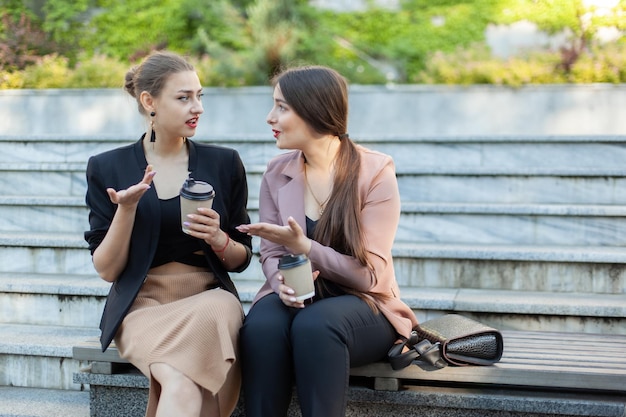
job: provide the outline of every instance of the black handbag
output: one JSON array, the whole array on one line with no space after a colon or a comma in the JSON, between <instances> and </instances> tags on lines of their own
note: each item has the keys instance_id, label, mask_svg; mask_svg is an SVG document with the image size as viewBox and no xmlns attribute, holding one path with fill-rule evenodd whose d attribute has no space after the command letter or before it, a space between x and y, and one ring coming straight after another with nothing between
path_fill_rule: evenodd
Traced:
<instances>
[{"instance_id":1,"label":"black handbag","mask_svg":"<svg viewBox=\"0 0 626 417\"><path fill-rule=\"evenodd\" d=\"M448 314L419 324L411 333L411 337L399 344L395 344L388 352L388 358L391 365L394 370L402 369L415 361L421 361L438 368L443 368L449 364L461 366L470 365L491 365L500 361L503 351L503 339L501 333L497 330L464 316L456 314ZM410 349L403 353L405 347Z\"/></svg>"}]
</instances>

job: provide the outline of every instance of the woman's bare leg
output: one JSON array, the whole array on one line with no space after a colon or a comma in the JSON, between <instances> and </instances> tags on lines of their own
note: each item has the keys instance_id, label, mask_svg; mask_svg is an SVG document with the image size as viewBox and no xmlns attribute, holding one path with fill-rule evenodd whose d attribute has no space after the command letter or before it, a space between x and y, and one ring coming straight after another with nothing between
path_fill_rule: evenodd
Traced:
<instances>
[{"instance_id":1,"label":"woman's bare leg","mask_svg":"<svg viewBox=\"0 0 626 417\"><path fill-rule=\"evenodd\" d=\"M183 417L199 417L202 406L202 389L193 381L181 372L166 363L153 363L150 367L152 375L161 386L161 394L158 403L156 417L163 417L178 416Z\"/></svg>"}]
</instances>

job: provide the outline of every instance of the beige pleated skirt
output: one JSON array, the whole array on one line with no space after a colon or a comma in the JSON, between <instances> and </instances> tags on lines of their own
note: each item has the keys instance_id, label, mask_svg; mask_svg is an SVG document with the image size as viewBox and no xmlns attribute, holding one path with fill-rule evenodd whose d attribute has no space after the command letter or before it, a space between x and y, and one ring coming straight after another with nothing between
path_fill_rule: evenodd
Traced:
<instances>
[{"instance_id":1,"label":"beige pleated skirt","mask_svg":"<svg viewBox=\"0 0 626 417\"><path fill-rule=\"evenodd\" d=\"M203 394L202 417L221 417L230 416L236 406L239 396L241 384L240 370L237 358L239 330L242 324L244 314L239 300L230 292L216 287L217 281L211 272L194 272L177 275L148 275L134 303L119 329L115 341L121 356L128 360L150 379L149 396L146 417L155 416L161 389L160 384L151 376L150 365L154 363L166 363L183 373L202 388Z\"/></svg>"}]
</instances>

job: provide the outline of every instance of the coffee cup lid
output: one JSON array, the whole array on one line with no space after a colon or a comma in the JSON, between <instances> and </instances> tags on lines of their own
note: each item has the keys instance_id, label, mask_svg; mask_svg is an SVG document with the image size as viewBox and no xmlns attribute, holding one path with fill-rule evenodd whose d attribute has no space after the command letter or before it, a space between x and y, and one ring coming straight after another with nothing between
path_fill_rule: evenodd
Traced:
<instances>
[{"instance_id":1,"label":"coffee cup lid","mask_svg":"<svg viewBox=\"0 0 626 417\"><path fill-rule=\"evenodd\" d=\"M207 183L207 182L195 180L191 178L186 179L180 191L180 195L188 199L195 200L203 200L208 199L214 197L214 191L213 186Z\"/></svg>"},{"instance_id":2,"label":"coffee cup lid","mask_svg":"<svg viewBox=\"0 0 626 417\"><path fill-rule=\"evenodd\" d=\"M291 254L286 254L288 255L283 255L279 261L278 268L283 269L292 268L304 264L308 261L308 257L306 255L302 254L295 255Z\"/></svg>"}]
</instances>

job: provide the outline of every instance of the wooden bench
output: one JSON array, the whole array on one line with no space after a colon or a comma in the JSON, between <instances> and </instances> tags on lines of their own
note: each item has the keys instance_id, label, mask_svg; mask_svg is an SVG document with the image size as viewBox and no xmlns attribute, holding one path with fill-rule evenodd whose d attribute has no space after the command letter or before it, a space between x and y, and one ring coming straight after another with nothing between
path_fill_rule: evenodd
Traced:
<instances>
[{"instance_id":1,"label":"wooden bench","mask_svg":"<svg viewBox=\"0 0 626 417\"><path fill-rule=\"evenodd\" d=\"M491 384L501 386L520 386L568 391L573 390L597 390L607 392L620 392L626 394L626 336L572 333L533 332L519 331L503 331L504 351L501 361L493 366L448 367L436 370L425 370L417 366L410 366L402 370L393 371L388 363L377 363L353 369L350 374L378 379L377 389L399 389L401 385L419 381L453 383Z\"/></svg>"},{"instance_id":2,"label":"wooden bench","mask_svg":"<svg viewBox=\"0 0 626 417\"><path fill-rule=\"evenodd\" d=\"M414 393L425 390L429 387L438 387L435 392L457 388L481 388L483 393L493 390L507 390L539 393L557 393L580 399L583 393L587 398L598 398L617 409L605 414L575 414L580 415L607 415L626 416L626 335L608 335L576 333L537 332L519 331L503 331L504 353L500 362L491 366L474 366L464 367L450 366L436 370L415 364L396 372L385 361L351 369L351 377L361 381L369 381L372 389L368 395L386 395L382 391L399 391L398 396L407 392ZM112 375L137 371L119 356L114 345L102 353L97 340L90 340L73 348L74 359L91 362L91 374ZM385 401L397 402L399 397Z\"/></svg>"}]
</instances>

